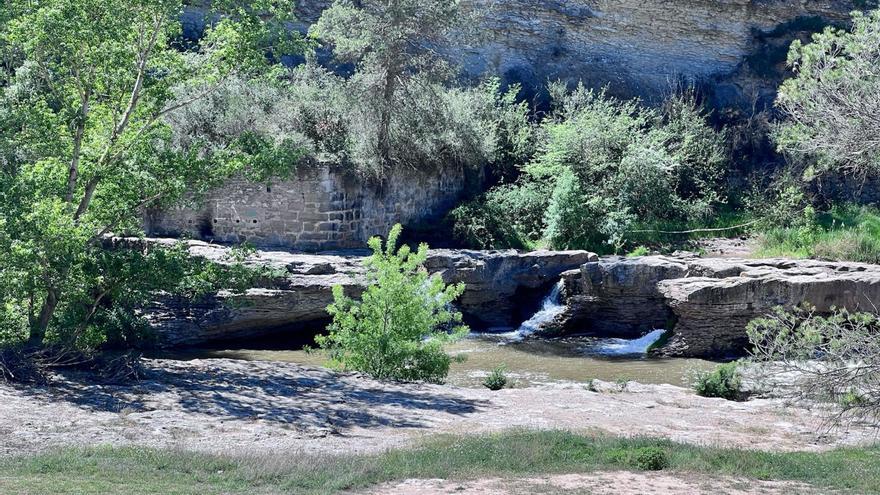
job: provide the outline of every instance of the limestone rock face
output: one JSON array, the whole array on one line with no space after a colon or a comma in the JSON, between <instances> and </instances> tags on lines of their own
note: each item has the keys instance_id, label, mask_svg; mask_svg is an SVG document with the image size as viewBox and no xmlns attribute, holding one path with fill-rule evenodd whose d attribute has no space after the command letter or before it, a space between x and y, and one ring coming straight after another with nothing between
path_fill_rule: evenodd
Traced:
<instances>
[{"instance_id":1,"label":"limestone rock face","mask_svg":"<svg viewBox=\"0 0 880 495\"><path fill-rule=\"evenodd\" d=\"M756 96L762 104L770 103L783 73L788 45L795 38L819 31L827 24L845 25L851 10L865 9L864 2L849 0L669 0L662 1L615 0L462 0L465 11L479 12L479 36L455 36L443 50L473 78L497 75L506 83L521 83L526 94L530 96L549 80L582 81L595 88L606 87L618 96L638 96L654 102L681 80L703 84L711 104L718 107L733 106L747 107ZM305 32L333 0L303 0L296 3L297 29ZM182 19L185 35L193 39L202 33L206 24L204 11L191 5L184 12ZM319 59L330 59L329 53L320 51Z\"/></svg>"},{"instance_id":2,"label":"limestone rock face","mask_svg":"<svg viewBox=\"0 0 880 495\"><path fill-rule=\"evenodd\" d=\"M514 250L494 251L448 250L437 250L431 252L425 265L429 271L439 273L447 283L466 283L466 290L459 302L466 320L480 327L514 327L532 315L521 313L517 293L523 294L524 299L539 301L548 287L556 283L561 273L586 263L598 260L598 255L584 251L539 251L521 254Z\"/></svg>"},{"instance_id":3,"label":"limestone rock face","mask_svg":"<svg viewBox=\"0 0 880 495\"><path fill-rule=\"evenodd\" d=\"M323 328L328 318L326 308L332 301L332 288L340 284L349 296L357 297L363 289L363 251L345 252L313 255L276 251L260 251L246 263L273 268L278 275L243 294L220 293L203 300L194 302L168 297L154 303L146 310L162 346L194 345L214 341L257 337L281 333L307 330L313 333ZM584 251L518 253L514 251L474 251L436 250L429 253L426 268L433 273L439 273L447 283L464 282L467 287L458 305L467 322L479 328L517 326L520 322L517 298L524 291L540 292L558 280L561 273L598 259L595 254ZM223 263L227 248L198 241L190 241L190 253Z\"/></svg>"},{"instance_id":4,"label":"limestone rock face","mask_svg":"<svg viewBox=\"0 0 880 495\"><path fill-rule=\"evenodd\" d=\"M466 0L461 3L467 10L481 13L479 36L463 36L452 41L445 49L469 76L499 75L505 82L520 82L528 95L550 80L579 81L596 88L605 87L618 96L638 96L654 102L681 80L705 84L711 104L720 107L749 105L754 95L763 103L770 103L783 70L788 46L793 39L820 30L825 23L844 23L852 10L863 7L850 0L674 0L660 1L619 0ZM332 0L305 0L297 2L298 16L304 27L317 19Z\"/></svg>"},{"instance_id":5,"label":"limestone rock face","mask_svg":"<svg viewBox=\"0 0 880 495\"><path fill-rule=\"evenodd\" d=\"M833 307L874 312L880 303L880 266L854 263L837 263L808 260L769 259L765 260L678 258L653 256L633 259L610 258L586 264L578 270L564 274L566 312L546 330L550 333L579 332L636 338L651 329L665 328L673 330L672 338L658 353L677 356L715 357L740 354L748 343L744 328L750 320L768 314L776 306L791 308L805 303L815 307L818 312L828 312Z\"/></svg>"}]
</instances>

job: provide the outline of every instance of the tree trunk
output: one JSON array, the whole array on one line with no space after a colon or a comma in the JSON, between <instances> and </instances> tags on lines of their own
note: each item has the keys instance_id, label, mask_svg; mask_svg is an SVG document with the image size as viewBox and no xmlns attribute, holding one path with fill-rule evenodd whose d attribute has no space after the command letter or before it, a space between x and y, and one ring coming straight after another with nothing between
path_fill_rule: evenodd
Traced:
<instances>
[{"instance_id":1,"label":"tree trunk","mask_svg":"<svg viewBox=\"0 0 880 495\"><path fill-rule=\"evenodd\" d=\"M382 107L380 110L380 116L377 145L381 163L384 168L388 166L390 162L391 147L390 138L391 115L392 109L396 75L390 66L386 71L386 75L384 83L382 102Z\"/></svg>"},{"instance_id":2,"label":"tree trunk","mask_svg":"<svg viewBox=\"0 0 880 495\"><path fill-rule=\"evenodd\" d=\"M59 291L53 288L48 290L47 295L35 324L31 327L28 342L28 347L35 348L42 346L45 336L52 318L59 302Z\"/></svg>"}]
</instances>

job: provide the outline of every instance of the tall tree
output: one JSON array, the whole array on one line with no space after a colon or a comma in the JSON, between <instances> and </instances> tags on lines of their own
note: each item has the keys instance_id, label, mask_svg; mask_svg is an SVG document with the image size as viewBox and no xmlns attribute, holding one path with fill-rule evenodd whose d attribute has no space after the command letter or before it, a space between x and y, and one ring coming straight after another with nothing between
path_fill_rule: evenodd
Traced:
<instances>
[{"instance_id":1,"label":"tall tree","mask_svg":"<svg viewBox=\"0 0 880 495\"><path fill-rule=\"evenodd\" d=\"M426 75L440 76L448 73L448 69L439 50L453 32L465 28L465 17L458 0L336 0L323 14L311 30L311 35L332 44L335 55L340 61L357 63L357 75L365 92L364 97L376 104L376 150L380 167L387 168L393 160L391 146L392 119L397 97L414 77Z\"/></svg>"},{"instance_id":2,"label":"tall tree","mask_svg":"<svg viewBox=\"0 0 880 495\"><path fill-rule=\"evenodd\" d=\"M235 73L253 75L269 71L281 54L301 51L304 43L285 24L291 19L292 5L285 0L214 0L206 18L213 20L196 46L187 46L181 41L182 0L6 0L0 7L0 53L4 57L0 74L0 263L5 308L18 308L26 316L31 346L40 346L53 323L64 331L57 319L58 309L85 300L101 300L103 282L101 241L110 232L139 232L142 209L178 199L183 191L208 187L246 165L248 160L212 161L197 149L175 150L169 144L169 129L163 119L210 93L224 79Z\"/></svg>"},{"instance_id":3,"label":"tall tree","mask_svg":"<svg viewBox=\"0 0 880 495\"><path fill-rule=\"evenodd\" d=\"M822 33L814 35L811 43L805 44L795 40L789 54L789 62L796 76L784 82L780 88L777 103L788 118L777 130L774 137L779 149L789 154L818 173L834 170L859 175L880 173L880 52L880 9L868 14L855 13L851 31L829 28Z\"/></svg>"}]
</instances>

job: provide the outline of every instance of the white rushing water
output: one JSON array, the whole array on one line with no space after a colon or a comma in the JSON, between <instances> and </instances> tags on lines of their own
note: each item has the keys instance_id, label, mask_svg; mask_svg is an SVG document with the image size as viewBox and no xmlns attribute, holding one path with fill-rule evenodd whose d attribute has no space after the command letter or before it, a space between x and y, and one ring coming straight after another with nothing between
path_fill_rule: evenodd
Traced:
<instances>
[{"instance_id":1,"label":"white rushing water","mask_svg":"<svg viewBox=\"0 0 880 495\"><path fill-rule=\"evenodd\" d=\"M530 319L526 321L513 333L515 337L523 338L532 334L539 330L543 324L551 321L566 308L560 301L560 294L562 287L562 280L556 284L548 295L544 299L540 310L533 315Z\"/></svg>"},{"instance_id":2,"label":"white rushing water","mask_svg":"<svg viewBox=\"0 0 880 495\"><path fill-rule=\"evenodd\" d=\"M596 339L591 344L580 348L585 355L606 356L632 356L645 355L649 347L660 339L666 330L657 329L637 339L602 338ZM542 302L541 308L515 331L498 335L506 342L518 342L542 329L545 324L551 321L564 311L565 305L561 303L560 294L562 287L562 281L559 281L552 289Z\"/></svg>"},{"instance_id":3,"label":"white rushing water","mask_svg":"<svg viewBox=\"0 0 880 495\"><path fill-rule=\"evenodd\" d=\"M612 338L613 339L603 339L594 346L590 346L590 351L598 355L613 356L621 356L645 354L650 346L659 340L666 330L659 329L651 332L640 338L632 340Z\"/></svg>"}]
</instances>

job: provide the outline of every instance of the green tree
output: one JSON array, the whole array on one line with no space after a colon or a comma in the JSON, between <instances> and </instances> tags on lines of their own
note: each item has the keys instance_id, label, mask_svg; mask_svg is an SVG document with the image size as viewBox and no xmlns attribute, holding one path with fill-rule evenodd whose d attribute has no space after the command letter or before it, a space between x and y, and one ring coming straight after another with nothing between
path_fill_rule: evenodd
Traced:
<instances>
[{"instance_id":1,"label":"green tree","mask_svg":"<svg viewBox=\"0 0 880 495\"><path fill-rule=\"evenodd\" d=\"M353 77L360 92L359 97L373 104L376 117L375 149L379 168L387 168L392 162L392 123L399 98L406 96L407 87L413 84L423 84L438 77L443 78L448 74L448 67L436 50L452 32L464 28L464 17L458 0L336 0L310 29L313 36L332 44L335 55L340 61L357 63L357 71Z\"/></svg>"},{"instance_id":2,"label":"green tree","mask_svg":"<svg viewBox=\"0 0 880 495\"><path fill-rule=\"evenodd\" d=\"M471 244L496 247L519 247L544 241L556 249L582 248L600 252L619 251L640 227L673 226L704 222L725 199L723 178L726 172L725 134L712 129L692 90L686 90L669 98L660 109L645 108L636 100L622 101L580 85L572 90L557 82L549 87L555 108L537 131L535 157L521 169L523 173L515 183L502 185L483 195L479 206L458 209L453 213L455 235L464 240L481 237Z\"/></svg>"},{"instance_id":3,"label":"green tree","mask_svg":"<svg viewBox=\"0 0 880 495\"><path fill-rule=\"evenodd\" d=\"M17 321L27 321L30 346L40 346L52 327L58 335L73 331L65 317L104 299L102 285L110 262L101 242L110 233L139 233L143 209L176 201L184 191L208 188L251 163L246 159L217 161L203 155L198 148L174 149L165 119L208 94L231 73L254 75L268 71L279 54L300 51L304 43L285 26L293 7L285 1L220 0L212 2L211 25L197 46L185 48L179 42L181 0L6 0L0 7L0 54L3 58L0 73L0 266L5 313L20 313ZM149 256L141 256L138 262L149 262Z\"/></svg>"},{"instance_id":4,"label":"green tree","mask_svg":"<svg viewBox=\"0 0 880 495\"><path fill-rule=\"evenodd\" d=\"M877 423L880 418L880 328L880 318L876 313L851 311L832 307L828 313L820 314L810 307L787 310L780 307L767 316L752 320L747 327L753 362L758 366L754 375L777 394L797 402L816 403L830 403L837 407L826 411L833 414L829 421L834 425L851 421Z\"/></svg>"},{"instance_id":5,"label":"green tree","mask_svg":"<svg viewBox=\"0 0 880 495\"><path fill-rule=\"evenodd\" d=\"M775 131L774 138L779 150L794 157L807 167L807 177L812 176L810 168L815 164L818 173L836 170L858 175L880 171L880 106L880 75L876 69L880 57L880 9L867 14L855 13L851 31L829 28L822 33L814 35L811 43L804 44L796 40L791 46L788 61L795 75L780 86L777 105L788 117Z\"/></svg>"},{"instance_id":6,"label":"green tree","mask_svg":"<svg viewBox=\"0 0 880 495\"><path fill-rule=\"evenodd\" d=\"M343 369L363 371L378 379L442 382L447 375L452 358L444 352L443 345L461 338L468 330L461 322L461 314L449 307L464 291L464 284L446 285L438 274L429 275L423 265L427 257L427 244L420 245L417 251L412 251L408 246L396 247L402 230L399 224L391 229L384 250L381 238L375 237L368 242L374 254L365 261L368 285L359 302L345 296L341 287L334 287L334 303L327 308L333 319L328 335L318 337L317 342L329 355L334 365Z\"/></svg>"}]
</instances>

